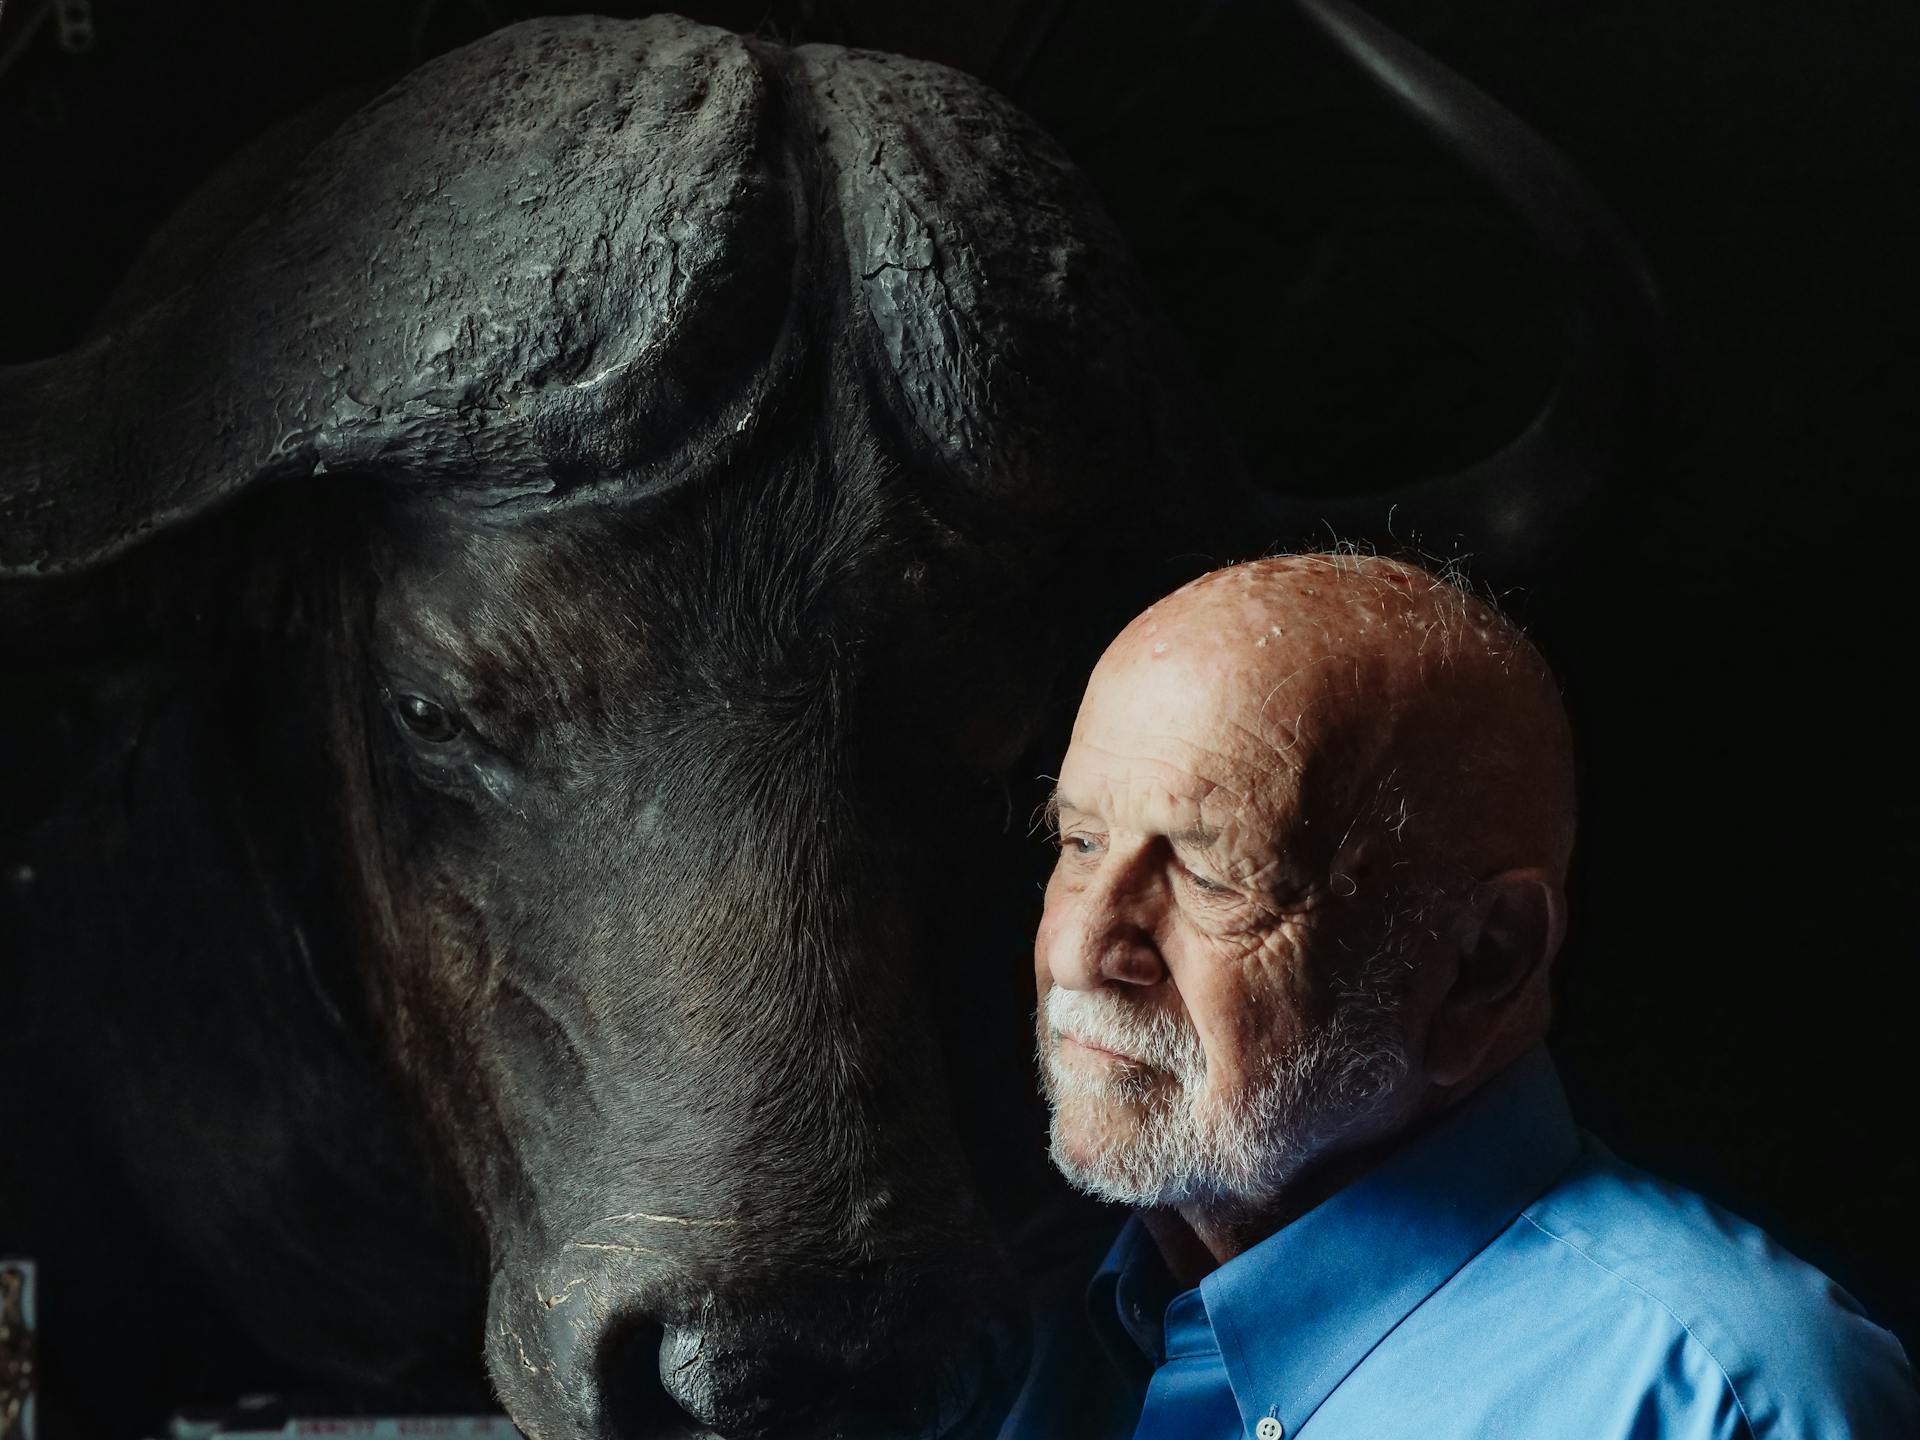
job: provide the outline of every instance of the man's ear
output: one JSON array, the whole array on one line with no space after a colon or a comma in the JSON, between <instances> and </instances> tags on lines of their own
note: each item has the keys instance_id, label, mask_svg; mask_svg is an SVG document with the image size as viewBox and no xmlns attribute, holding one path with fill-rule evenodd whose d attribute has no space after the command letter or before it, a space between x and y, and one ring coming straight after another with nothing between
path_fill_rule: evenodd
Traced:
<instances>
[{"instance_id":1,"label":"man's ear","mask_svg":"<svg viewBox=\"0 0 1920 1440\"><path fill-rule=\"evenodd\" d=\"M1481 880L1455 914L1446 937L1455 958L1451 981L1429 1025L1424 1064L1431 1083L1445 1088L1475 1078L1496 1050L1514 1050L1541 1037L1547 1016L1546 973L1564 938L1567 921L1561 884L1544 869L1529 867L1508 870Z\"/></svg>"}]
</instances>

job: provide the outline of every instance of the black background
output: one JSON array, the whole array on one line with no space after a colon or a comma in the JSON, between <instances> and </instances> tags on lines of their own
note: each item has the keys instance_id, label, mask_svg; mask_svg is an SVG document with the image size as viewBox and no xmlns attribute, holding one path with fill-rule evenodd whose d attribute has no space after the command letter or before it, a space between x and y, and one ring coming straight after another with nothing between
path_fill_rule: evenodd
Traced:
<instances>
[{"instance_id":1,"label":"black background","mask_svg":"<svg viewBox=\"0 0 1920 1440\"><path fill-rule=\"evenodd\" d=\"M1835 1276L1914 1349L1920 1338L1912 925L1907 486L1915 472L1915 265L1920 233L1920 9L1855 0L1527 5L1514 0L1380 1L1374 10L1520 112L1568 153L1642 239L1671 306L1685 382L1657 459L1602 500L1553 567L1506 596L1563 673L1581 744L1585 816L1555 1046L1581 1118L1624 1155L1746 1213ZM847 0L834 6L688 5L694 17L789 38L841 39L938 59L993 76L1036 112L1091 175L1137 250L1260 476L1283 492L1369 488L1472 459L1516 431L1549 388L1560 347L1554 309L1524 233L1277 4L1176 13L1133 1L928 7ZM348 84L380 81L495 24L556 7L527 4L96 0L91 47L65 50L53 7L9 0L0 44L0 362L49 355L79 338L146 235L214 166L267 125Z\"/></svg>"}]
</instances>

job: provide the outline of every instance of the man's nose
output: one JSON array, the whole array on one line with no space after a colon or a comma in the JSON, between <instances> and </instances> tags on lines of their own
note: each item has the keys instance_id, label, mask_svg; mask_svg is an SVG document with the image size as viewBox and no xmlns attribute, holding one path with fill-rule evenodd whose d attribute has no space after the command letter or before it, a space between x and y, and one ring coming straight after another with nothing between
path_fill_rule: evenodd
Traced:
<instances>
[{"instance_id":1,"label":"man's nose","mask_svg":"<svg viewBox=\"0 0 1920 1440\"><path fill-rule=\"evenodd\" d=\"M1055 983L1069 989L1092 990L1110 984L1148 986L1159 983L1168 974L1158 944L1159 917L1165 901L1157 886L1134 867L1109 863L1063 905L1067 913L1057 918L1050 912L1043 922L1043 942L1050 946L1046 957ZM1048 895L1048 912L1055 910L1055 897Z\"/></svg>"}]
</instances>

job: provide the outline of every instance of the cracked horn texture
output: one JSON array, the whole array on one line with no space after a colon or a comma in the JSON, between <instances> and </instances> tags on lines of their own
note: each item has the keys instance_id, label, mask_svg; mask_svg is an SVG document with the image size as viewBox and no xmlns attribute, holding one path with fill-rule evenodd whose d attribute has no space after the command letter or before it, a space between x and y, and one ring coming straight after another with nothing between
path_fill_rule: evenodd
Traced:
<instances>
[{"instance_id":1,"label":"cracked horn texture","mask_svg":"<svg viewBox=\"0 0 1920 1440\"><path fill-rule=\"evenodd\" d=\"M1177 472L1210 447L1202 432L1208 410L1188 381L1178 347L1162 328L1124 246L1083 177L1025 115L984 86L939 65L831 46L797 51L819 116L818 139L842 195L851 286L861 298L906 412L973 494L1019 510L1084 514L1105 493L1136 496L1157 488L1156 467ZM1222 455L1209 455L1220 479L1232 473Z\"/></svg>"},{"instance_id":2,"label":"cracked horn texture","mask_svg":"<svg viewBox=\"0 0 1920 1440\"><path fill-rule=\"evenodd\" d=\"M635 22L586 17L517 24L428 64L361 111L311 153L269 210L236 237L205 277L72 354L0 372L0 577L83 571L258 484L352 468L461 505L540 506L579 492L639 496L721 473L750 449L767 413L816 398L793 392L806 355L833 349L830 406L890 408L928 502L1014 526L1092 520L1177 495L1188 523L1233 465L1119 238L1082 179L1028 119L977 81L937 65L818 45L791 52L667 15ZM845 287L830 304L808 287Z\"/></svg>"}]
</instances>

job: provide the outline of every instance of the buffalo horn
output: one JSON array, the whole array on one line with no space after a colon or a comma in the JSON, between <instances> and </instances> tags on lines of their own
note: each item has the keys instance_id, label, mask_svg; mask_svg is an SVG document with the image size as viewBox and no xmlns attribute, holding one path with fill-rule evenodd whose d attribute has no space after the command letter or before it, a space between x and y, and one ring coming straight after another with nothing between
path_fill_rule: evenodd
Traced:
<instances>
[{"instance_id":1,"label":"buffalo horn","mask_svg":"<svg viewBox=\"0 0 1920 1440\"><path fill-rule=\"evenodd\" d=\"M1324 524L1345 535L1420 535L1432 543L1465 542L1489 574L1515 576L1535 570L1587 500L1616 478L1651 428L1669 385L1662 304L1638 244L1601 198L1552 145L1491 97L1345 0L1296 0L1303 13L1389 97L1500 195L1536 236L1569 303L1568 344L1560 378L1546 405L1522 433L1498 452L1468 468L1351 501L1330 501L1319 507Z\"/></svg>"},{"instance_id":2,"label":"buffalo horn","mask_svg":"<svg viewBox=\"0 0 1920 1440\"><path fill-rule=\"evenodd\" d=\"M782 322L794 250L791 210L774 173L763 63L746 42L671 16L643 22L553 21L522 26L429 63L355 116L315 149L271 206L228 244L204 275L73 353L0 371L0 581L83 573L264 483L352 470L481 507L531 502L638 474L655 488L676 483L675 457L704 418L728 435L755 403L763 354Z\"/></svg>"}]
</instances>

